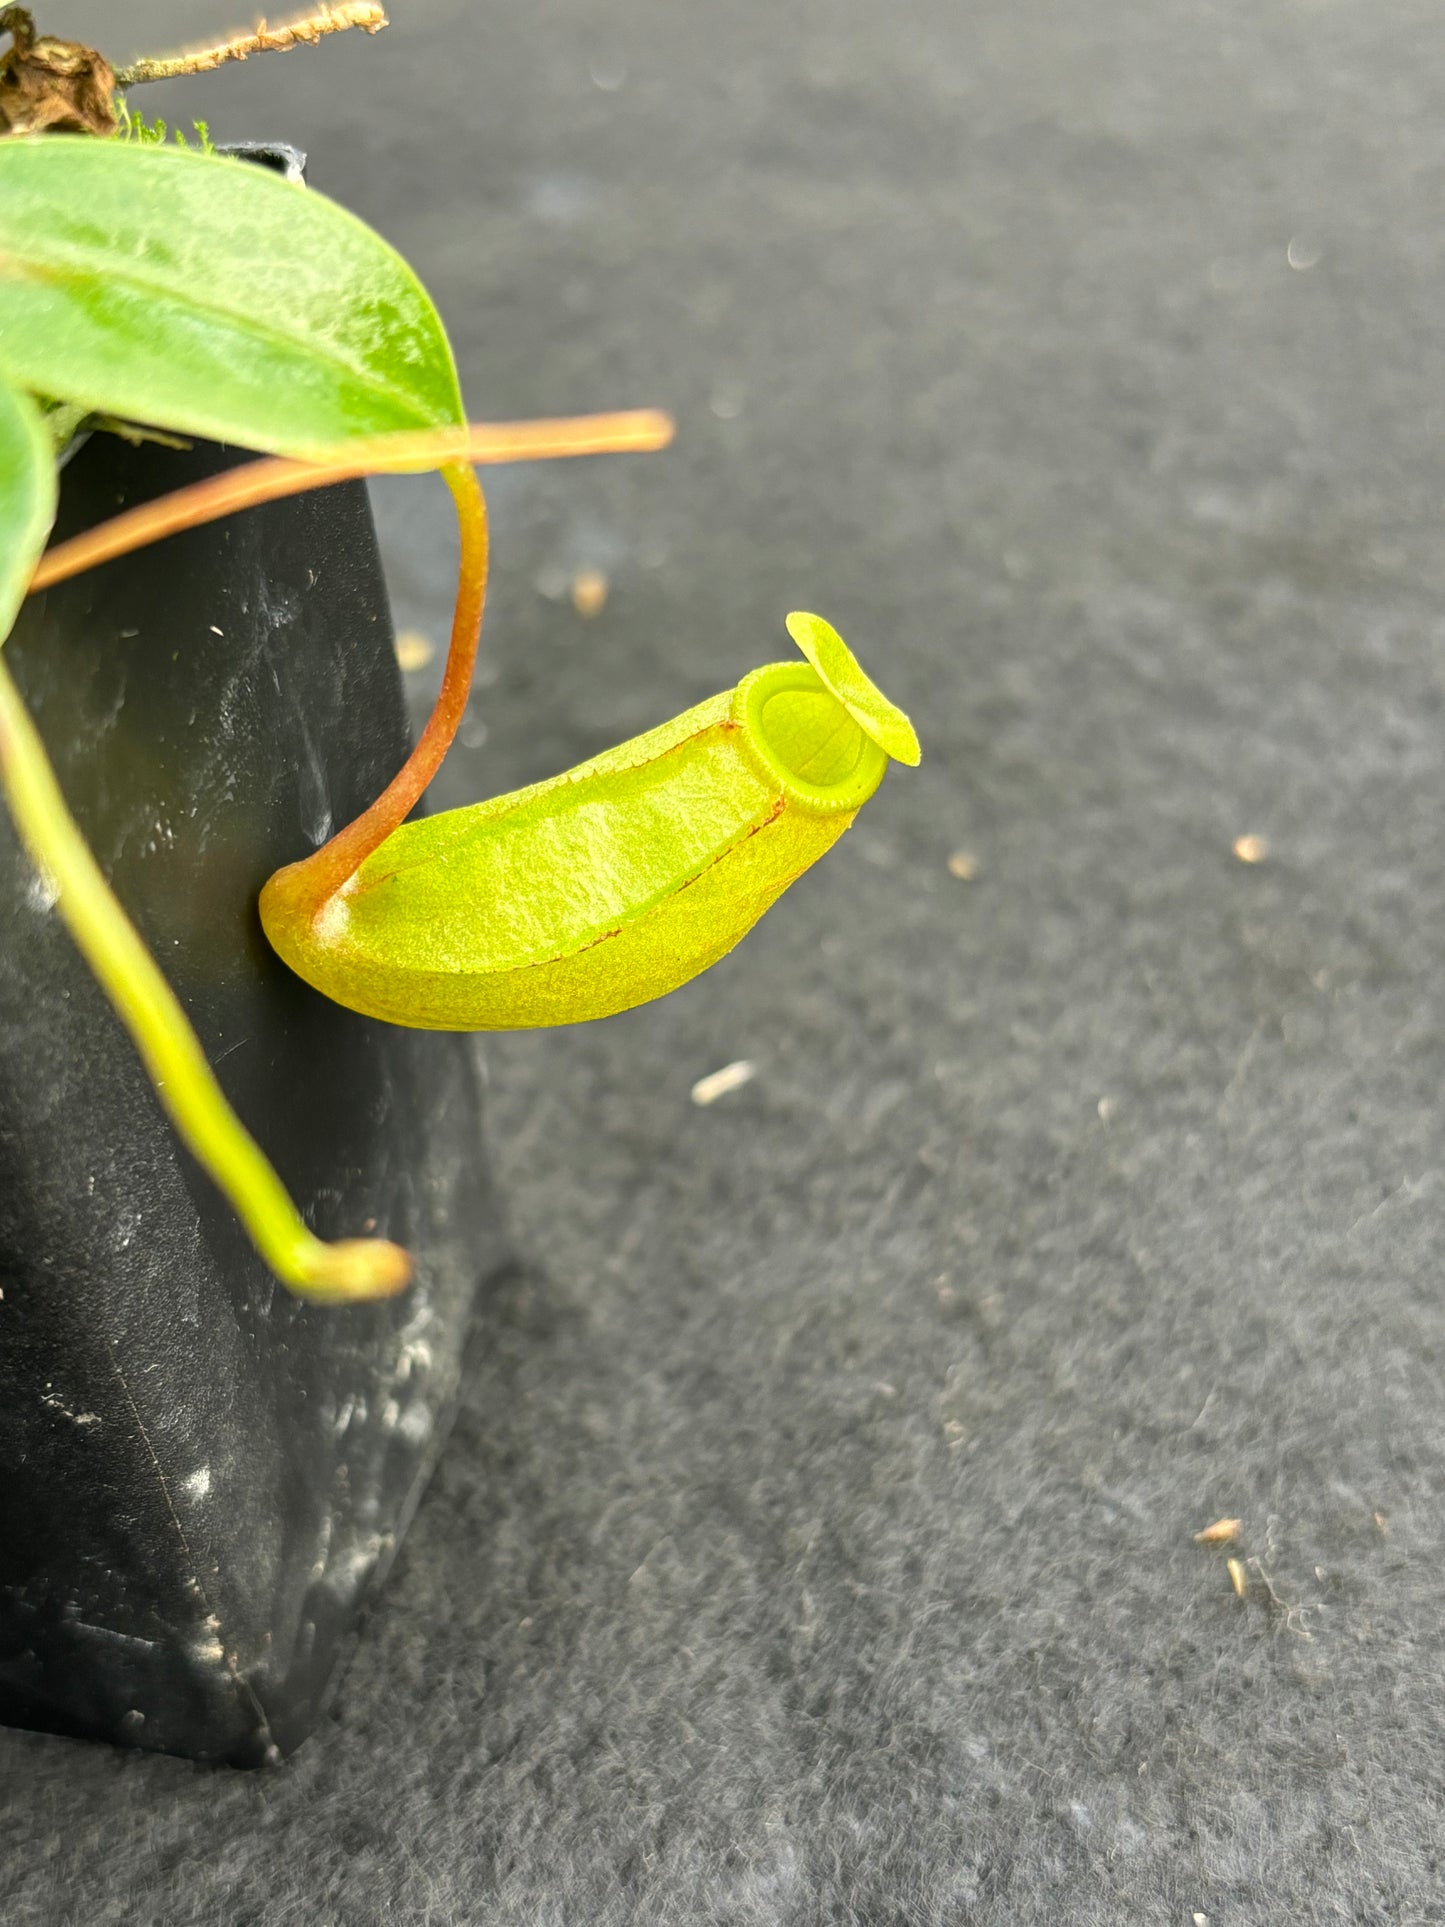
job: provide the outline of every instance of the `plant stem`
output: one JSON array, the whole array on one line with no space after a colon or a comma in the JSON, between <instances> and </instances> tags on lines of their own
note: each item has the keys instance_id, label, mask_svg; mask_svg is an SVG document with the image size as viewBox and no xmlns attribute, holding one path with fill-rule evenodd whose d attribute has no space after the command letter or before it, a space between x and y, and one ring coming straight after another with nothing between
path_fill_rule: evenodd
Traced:
<instances>
[{"instance_id":1,"label":"plant stem","mask_svg":"<svg viewBox=\"0 0 1445 1927\"><path fill-rule=\"evenodd\" d=\"M182 1008L111 890L66 806L38 734L0 655L0 779L22 840L35 864L57 890L57 906L77 946L132 1037L162 1103L183 1142L230 1201L262 1257L288 1287L310 1297L334 1302L392 1295L404 1288L410 1277L411 1259L399 1246L380 1239L322 1242L305 1225L273 1168L227 1104Z\"/></svg>"},{"instance_id":2,"label":"plant stem","mask_svg":"<svg viewBox=\"0 0 1445 1927\"><path fill-rule=\"evenodd\" d=\"M31 581L33 593L166 537L260 503L374 473L431 471L451 461L482 466L608 453L649 452L667 447L675 430L671 417L659 410L636 410L569 418L403 432L346 444L310 460L270 456L142 504L46 551Z\"/></svg>"},{"instance_id":3,"label":"plant stem","mask_svg":"<svg viewBox=\"0 0 1445 1927\"><path fill-rule=\"evenodd\" d=\"M344 0L338 5L326 5L286 23L271 28L263 19L254 31L173 56L144 58L116 71L116 84L121 87L187 76L215 69L230 62L244 60L254 53L287 50L300 44L315 44L324 37L356 27L374 35L388 24L383 7L372 0Z\"/></svg>"}]
</instances>

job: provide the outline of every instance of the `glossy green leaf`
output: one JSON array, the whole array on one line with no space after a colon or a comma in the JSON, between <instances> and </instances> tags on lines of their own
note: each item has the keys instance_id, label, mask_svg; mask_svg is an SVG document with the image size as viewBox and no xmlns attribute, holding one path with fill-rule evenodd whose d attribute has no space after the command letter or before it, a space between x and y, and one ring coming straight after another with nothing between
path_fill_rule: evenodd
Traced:
<instances>
[{"instance_id":1,"label":"glossy green leaf","mask_svg":"<svg viewBox=\"0 0 1445 1927\"><path fill-rule=\"evenodd\" d=\"M595 1019L663 995L708 967L736 944L781 893L839 837L881 780L889 759L812 667L794 662L764 666L728 692L574 770L501 798L399 827L320 910L307 896L304 863L277 874L262 893L261 916L273 945L298 973L338 1002L390 1021L425 1028L515 1028Z\"/></svg>"},{"instance_id":2,"label":"glossy green leaf","mask_svg":"<svg viewBox=\"0 0 1445 1927\"><path fill-rule=\"evenodd\" d=\"M56 483L53 450L38 409L24 396L0 384L0 641L9 634L53 522L56 506Z\"/></svg>"},{"instance_id":3,"label":"glossy green leaf","mask_svg":"<svg viewBox=\"0 0 1445 1927\"><path fill-rule=\"evenodd\" d=\"M280 454L303 456L348 438L463 421L456 371L441 322L414 272L380 237L336 204L261 167L196 152L74 137L0 141L0 373L14 385L119 417Z\"/></svg>"}]
</instances>

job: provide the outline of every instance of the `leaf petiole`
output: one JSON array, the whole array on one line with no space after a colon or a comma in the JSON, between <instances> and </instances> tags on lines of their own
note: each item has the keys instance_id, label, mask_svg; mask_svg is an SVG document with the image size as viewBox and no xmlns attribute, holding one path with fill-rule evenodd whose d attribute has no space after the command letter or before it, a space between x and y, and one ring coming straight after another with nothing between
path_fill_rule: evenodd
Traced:
<instances>
[{"instance_id":1,"label":"leaf petiole","mask_svg":"<svg viewBox=\"0 0 1445 1927\"><path fill-rule=\"evenodd\" d=\"M312 458L266 457L136 507L46 551L29 585L33 593L158 540L254 505L348 479L379 473L429 472L456 461L473 467L611 453L652 452L668 447L675 429L671 417L659 410L645 409L576 417L398 432L346 443Z\"/></svg>"}]
</instances>

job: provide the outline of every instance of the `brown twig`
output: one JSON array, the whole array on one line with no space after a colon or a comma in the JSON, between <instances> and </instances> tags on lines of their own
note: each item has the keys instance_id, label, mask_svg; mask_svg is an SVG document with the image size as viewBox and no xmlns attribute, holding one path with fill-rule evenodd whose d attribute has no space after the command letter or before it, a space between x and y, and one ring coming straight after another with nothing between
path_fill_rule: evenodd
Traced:
<instances>
[{"instance_id":1,"label":"brown twig","mask_svg":"<svg viewBox=\"0 0 1445 1927\"><path fill-rule=\"evenodd\" d=\"M324 37L354 28L373 35L389 24L383 7L374 0L341 0L339 5L324 4L303 16L273 27L262 18L254 31L172 56L144 58L116 71L116 83L122 87L208 72L232 61L244 60L254 53L288 50L298 45L314 45Z\"/></svg>"}]
</instances>

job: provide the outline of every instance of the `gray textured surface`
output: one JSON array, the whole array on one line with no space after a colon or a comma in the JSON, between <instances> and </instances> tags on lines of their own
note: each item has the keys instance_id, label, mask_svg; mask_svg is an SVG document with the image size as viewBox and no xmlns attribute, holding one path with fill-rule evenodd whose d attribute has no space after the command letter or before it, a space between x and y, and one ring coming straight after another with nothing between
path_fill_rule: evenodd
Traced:
<instances>
[{"instance_id":1,"label":"gray textured surface","mask_svg":"<svg viewBox=\"0 0 1445 1927\"><path fill-rule=\"evenodd\" d=\"M682 423L669 456L500 475L488 670L448 792L473 795L547 772L710 691L781 645L780 614L798 601L830 613L924 730L924 769L892 775L856 830L727 963L667 1004L595 1028L491 1045L493 1132L526 1262L477 1348L466 1413L323 1739L264 1781L0 1735L6 1921L489 1922L1420 1921L1441 1919L1443 1068L1441 383L1445 372L1445 104L1435 6L1135 1L695 6L398 2L388 37L252 67L153 105L311 147L315 183L342 193L409 252L450 318L474 412L505 416L657 400ZM401 620L437 627L445 600L441 502L419 483L382 490ZM128 7L125 50L198 29L202 8L160 0ZM1243 1518L1248 1600L1190 1534L1220 1513ZM609 570L612 598L590 624L546 593L584 563ZM688 1103L693 1078L745 1056L757 1079L707 1111ZM112 10L76 4L52 26L99 27ZM1231 856L1242 831L1270 838L1263 866Z\"/></svg>"}]
</instances>

